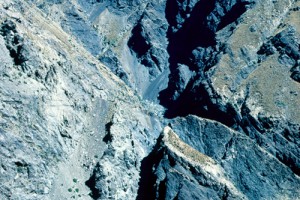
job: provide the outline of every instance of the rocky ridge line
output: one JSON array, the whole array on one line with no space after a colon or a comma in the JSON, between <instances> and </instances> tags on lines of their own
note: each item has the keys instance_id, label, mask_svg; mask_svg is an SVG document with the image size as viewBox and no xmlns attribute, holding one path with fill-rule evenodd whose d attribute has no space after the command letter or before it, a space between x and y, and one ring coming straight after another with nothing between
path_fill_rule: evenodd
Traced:
<instances>
[{"instance_id":1,"label":"rocky ridge line","mask_svg":"<svg viewBox=\"0 0 300 200\"><path fill-rule=\"evenodd\" d=\"M128 199L210 199L298 199L300 155L299 148L300 128L299 103L299 0L271 1L248 0L152 1L137 0L130 2L124 0L114 1L57 0L20 2L16 0L0 0L0 20L1 106L0 168L1 176L0 199L107 199L111 198ZM178 137L166 129L167 134L158 136L167 123L177 133ZM192 160L204 157L205 162L198 165ZM159 101L167 109L164 116L164 109L158 105Z\"/></svg>"}]
</instances>

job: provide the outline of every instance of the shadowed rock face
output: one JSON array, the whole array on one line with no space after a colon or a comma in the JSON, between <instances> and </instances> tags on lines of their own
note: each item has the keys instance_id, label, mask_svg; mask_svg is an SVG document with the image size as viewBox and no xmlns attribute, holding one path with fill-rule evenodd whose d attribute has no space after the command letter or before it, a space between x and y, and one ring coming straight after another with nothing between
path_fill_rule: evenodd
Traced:
<instances>
[{"instance_id":1,"label":"shadowed rock face","mask_svg":"<svg viewBox=\"0 0 300 200\"><path fill-rule=\"evenodd\" d=\"M10 56L13 58L15 65L25 65L26 58L25 51L23 44L23 38L17 33L15 24L11 21L6 21L2 24L0 34L2 35L5 40L5 44L10 53Z\"/></svg>"},{"instance_id":2,"label":"shadowed rock face","mask_svg":"<svg viewBox=\"0 0 300 200\"><path fill-rule=\"evenodd\" d=\"M274 157L260 148L250 139L239 133L235 132L216 122L200 119L189 115L187 118L176 118L171 124L174 129L178 131L179 135L183 140L182 142L175 133L170 129L166 128L158 141L157 145L151 154L143 160L142 164L140 185L138 199L185 199L188 197L192 199L207 199L211 198L216 199L279 199L283 197L289 199L298 198L300 194L289 191L295 191L300 182L300 179L287 167L282 167L282 164ZM277 189L279 183L282 190ZM186 143L191 144L191 146L186 145Z\"/></svg>"},{"instance_id":3,"label":"shadowed rock face","mask_svg":"<svg viewBox=\"0 0 300 200\"><path fill-rule=\"evenodd\" d=\"M299 110L300 80L300 2L296 0L271 1L263 0L137 0L133 1L83 0L64 0L31 1L0 0L0 199L150 199L292 199L300 199L300 114Z\"/></svg>"}]
</instances>

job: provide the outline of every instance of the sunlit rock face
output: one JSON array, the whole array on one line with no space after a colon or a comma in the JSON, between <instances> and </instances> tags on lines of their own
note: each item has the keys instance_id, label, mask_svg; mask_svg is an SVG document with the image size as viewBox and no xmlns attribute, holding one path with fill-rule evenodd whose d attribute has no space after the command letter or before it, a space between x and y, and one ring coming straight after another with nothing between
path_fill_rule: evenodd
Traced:
<instances>
[{"instance_id":1,"label":"sunlit rock face","mask_svg":"<svg viewBox=\"0 0 300 200\"><path fill-rule=\"evenodd\" d=\"M22 199L26 200L45 199L150 199L252 199L300 199L300 99L300 2L296 0L269 1L265 0L153 0L116 1L100 0L55 0L39 1L0 0L0 189L0 199Z\"/></svg>"}]
</instances>

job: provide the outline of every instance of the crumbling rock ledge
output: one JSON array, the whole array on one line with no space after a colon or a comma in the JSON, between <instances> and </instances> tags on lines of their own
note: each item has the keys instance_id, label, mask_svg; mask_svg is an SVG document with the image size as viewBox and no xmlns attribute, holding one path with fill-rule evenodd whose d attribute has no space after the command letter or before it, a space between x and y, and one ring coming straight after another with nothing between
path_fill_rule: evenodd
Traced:
<instances>
[{"instance_id":1,"label":"crumbling rock ledge","mask_svg":"<svg viewBox=\"0 0 300 200\"><path fill-rule=\"evenodd\" d=\"M214 121L203 119L193 116L189 116L186 118L178 118L173 120L170 125L179 135L175 134L170 127L166 127L160 137L153 151L142 161L140 186L138 195L138 199L232 199L295 199L299 198L299 192L291 192L296 190L300 182L300 178L293 173L286 165L284 168L280 161L260 147L254 141L243 135L230 129L219 123Z\"/></svg>"}]
</instances>

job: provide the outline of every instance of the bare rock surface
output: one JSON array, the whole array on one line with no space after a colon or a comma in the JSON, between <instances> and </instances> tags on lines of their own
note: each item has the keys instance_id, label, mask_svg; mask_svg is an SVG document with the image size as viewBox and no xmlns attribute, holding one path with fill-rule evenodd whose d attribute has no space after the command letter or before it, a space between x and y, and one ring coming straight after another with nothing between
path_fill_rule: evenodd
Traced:
<instances>
[{"instance_id":1,"label":"bare rock surface","mask_svg":"<svg viewBox=\"0 0 300 200\"><path fill-rule=\"evenodd\" d=\"M265 0L153 0L114 1L102 0L27 0L0 0L0 199L24 200L47 199L205 199L286 199L295 200L300 199L300 99L300 0L269 1Z\"/></svg>"}]
</instances>

